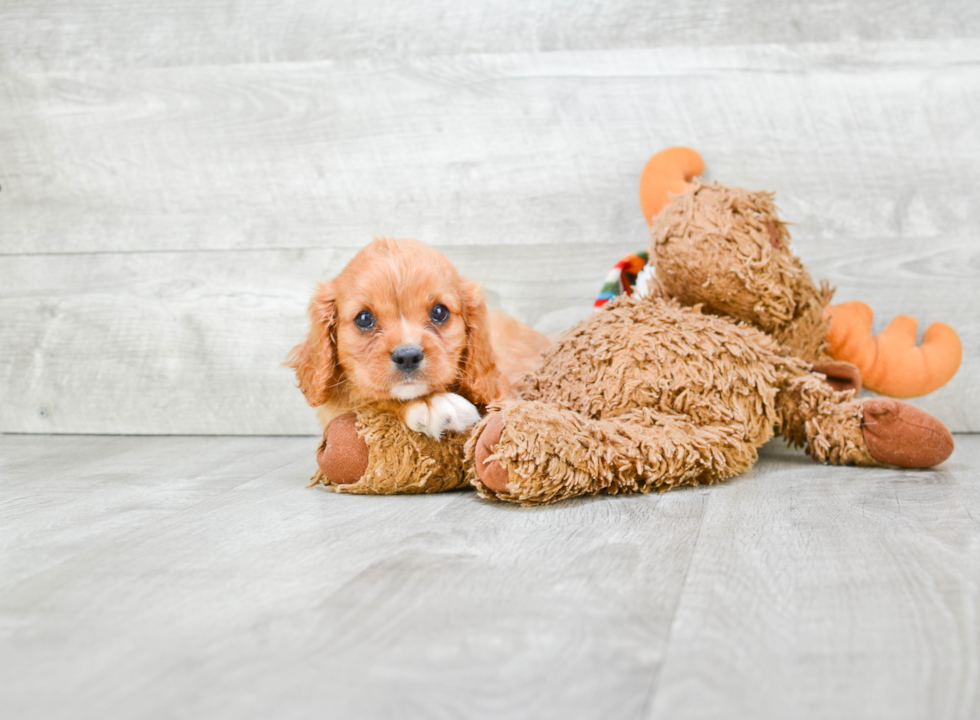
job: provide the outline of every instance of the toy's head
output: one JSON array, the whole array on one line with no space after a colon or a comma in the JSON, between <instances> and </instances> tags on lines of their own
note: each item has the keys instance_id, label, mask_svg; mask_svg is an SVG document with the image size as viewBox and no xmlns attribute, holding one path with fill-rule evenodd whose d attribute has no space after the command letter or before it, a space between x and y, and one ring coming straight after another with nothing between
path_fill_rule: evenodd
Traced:
<instances>
[{"instance_id":1,"label":"toy's head","mask_svg":"<svg viewBox=\"0 0 980 720\"><path fill-rule=\"evenodd\" d=\"M716 183L705 184L691 178L691 169L701 169L688 163L688 168L673 168L674 176L685 181L668 194L652 184L652 174L646 171L641 181L641 201L651 228L651 258L662 291L688 305L703 304L706 311L726 315L753 324L792 348L795 353L812 361L823 347L826 328L823 312L833 292L827 287L817 288L799 258L791 252L789 232L777 215L771 192L753 192ZM672 172L661 158L658 175ZM679 151L673 148L655 156L654 160ZM656 192L667 196L655 202Z\"/></svg>"},{"instance_id":2,"label":"toy's head","mask_svg":"<svg viewBox=\"0 0 980 720\"><path fill-rule=\"evenodd\" d=\"M789 235L775 211L771 193L755 192L697 181L705 166L700 155L690 148L673 147L656 154L645 166L640 181L640 202L651 231L651 255L659 291L689 305L702 304L707 311L748 322L771 334L793 354L814 364L837 389L858 389L862 375L869 389L895 397L916 397L939 388L955 375L962 357L962 344L954 330L941 322L930 326L917 347L915 320L900 315L879 336L872 336L872 310L861 302L829 306L834 290L824 281L817 287L800 261L789 249Z\"/></svg>"},{"instance_id":3,"label":"toy's head","mask_svg":"<svg viewBox=\"0 0 980 720\"><path fill-rule=\"evenodd\" d=\"M703 303L708 310L742 319L771 333L790 322L813 284L799 260L789 249L789 234L777 216L769 193L730 188L714 183L709 185L696 183L693 188L677 197L654 218L651 225L651 257L663 290L687 304Z\"/></svg>"}]
</instances>

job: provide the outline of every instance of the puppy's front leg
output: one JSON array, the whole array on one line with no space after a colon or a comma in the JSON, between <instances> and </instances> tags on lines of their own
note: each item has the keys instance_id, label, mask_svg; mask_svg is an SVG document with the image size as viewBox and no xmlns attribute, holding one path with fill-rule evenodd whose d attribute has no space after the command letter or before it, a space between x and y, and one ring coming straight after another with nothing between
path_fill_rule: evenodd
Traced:
<instances>
[{"instance_id":1,"label":"puppy's front leg","mask_svg":"<svg viewBox=\"0 0 980 720\"><path fill-rule=\"evenodd\" d=\"M481 418L475 406L457 393L441 393L430 396L427 400L413 403L406 407L404 418L407 427L436 439L440 438L445 430L462 431L476 424Z\"/></svg>"}]
</instances>

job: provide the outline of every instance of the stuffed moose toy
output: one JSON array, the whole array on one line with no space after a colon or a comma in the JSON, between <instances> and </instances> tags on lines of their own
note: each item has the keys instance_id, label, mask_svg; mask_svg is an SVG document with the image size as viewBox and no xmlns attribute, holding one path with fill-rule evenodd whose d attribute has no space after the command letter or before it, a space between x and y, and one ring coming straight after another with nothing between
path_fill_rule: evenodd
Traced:
<instances>
[{"instance_id":1,"label":"stuffed moose toy","mask_svg":"<svg viewBox=\"0 0 980 720\"><path fill-rule=\"evenodd\" d=\"M521 397L491 404L482 420L466 432L447 434L441 441L413 431L388 411L365 405L331 421L324 430L314 481L346 493L433 492L474 485L483 497L529 505L596 493L644 492L725 480L749 469L756 461L758 448L778 433L816 460L830 464L927 468L943 462L953 451L953 437L938 418L893 398L857 399L860 376L846 352L832 357L826 339L835 330L868 356L869 314L827 311L832 291L825 283L818 287L790 249L788 230L776 214L771 195L696 181L704 166L698 154L686 148L671 148L651 158L641 178L641 203L650 226L650 259L656 273L644 296L622 294L559 337L544 354L541 365L523 378ZM922 348L915 348L916 352L892 359L892 366L921 390L937 381L920 377L930 367L949 377L959 364L958 339L943 330L927 335Z\"/></svg>"}]
</instances>

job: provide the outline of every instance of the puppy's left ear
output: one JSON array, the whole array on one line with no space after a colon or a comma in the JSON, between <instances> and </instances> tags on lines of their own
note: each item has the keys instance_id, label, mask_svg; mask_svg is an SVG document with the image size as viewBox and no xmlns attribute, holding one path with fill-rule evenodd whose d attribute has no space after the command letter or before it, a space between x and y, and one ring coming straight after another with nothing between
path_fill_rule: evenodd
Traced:
<instances>
[{"instance_id":1,"label":"puppy's left ear","mask_svg":"<svg viewBox=\"0 0 980 720\"><path fill-rule=\"evenodd\" d=\"M468 281L463 281L461 288L462 312L467 334L467 345L463 352L460 371L461 394L475 404L485 405L502 399L508 388L508 380L497 367L491 339L489 316L484 297L478 285Z\"/></svg>"}]
</instances>

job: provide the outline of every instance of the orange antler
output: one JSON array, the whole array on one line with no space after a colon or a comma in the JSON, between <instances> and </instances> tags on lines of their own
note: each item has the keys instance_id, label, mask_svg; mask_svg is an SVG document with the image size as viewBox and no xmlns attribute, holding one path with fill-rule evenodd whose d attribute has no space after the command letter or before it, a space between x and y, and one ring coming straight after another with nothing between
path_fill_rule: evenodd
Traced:
<instances>
[{"instance_id":1,"label":"orange antler","mask_svg":"<svg viewBox=\"0 0 980 720\"><path fill-rule=\"evenodd\" d=\"M924 395L938 389L952 378L958 369L962 358L962 346L958 335L950 326L940 322L931 324L925 331L921 345L916 346L917 321L906 315L897 316L877 337L872 335L873 310L864 302L854 301L827 307L826 312L831 321L827 336L831 355L836 359L853 363L860 369L864 386L881 394L899 398L908 398Z\"/></svg>"},{"instance_id":2,"label":"orange antler","mask_svg":"<svg viewBox=\"0 0 980 720\"><path fill-rule=\"evenodd\" d=\"M685 147L677 146L663 150L652 157L643 169L640 180L640 200L642 209L649 225L653 217L672 201L671 195L679 195L690 188L689 181L703 172L705 162L695 150Z\"/></svg>"}]
</instances>

